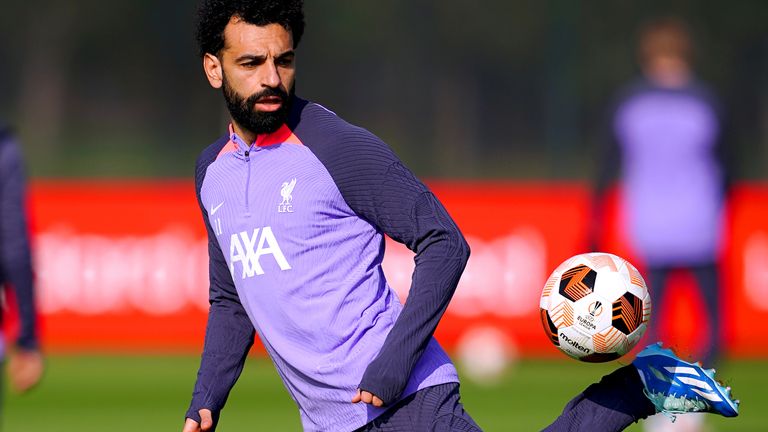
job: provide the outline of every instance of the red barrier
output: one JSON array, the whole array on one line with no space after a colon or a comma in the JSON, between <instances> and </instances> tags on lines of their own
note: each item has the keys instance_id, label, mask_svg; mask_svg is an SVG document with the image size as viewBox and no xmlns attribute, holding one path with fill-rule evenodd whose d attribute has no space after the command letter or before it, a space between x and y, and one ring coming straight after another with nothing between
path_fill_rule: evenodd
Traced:
<instances>
[{"instance_id":1,"label":"red barrier","mask_svg":"<svg viewBox=\"0 0 768 432\"><path fill-rule=\"evenodd\" d=\"M31 188L31 210L35 234L35 259L45 347L55 351L185 351L198 350L202 345L207 309L207 252L205 234L192 183L188 181L142 182L35 182Z\"/></svg>"},{"instance_id":2,"label":"red barrier","mask_svg":"<svg viewBox=\"0 0 768 432\"><path fill-rule=\"evenodd\" d=\"M730 215L729 246L729 253L725 255L725 263L727 287L723 308L726 313L725 337L729 351L733 356L768 356L768 339L760 323L768 321L768 186L746 185L734 190Z\"/></svg>"},{"instance_id":3,"label":"red barrier","mask_svg":"<svg viewBox=\"0 0 768 432\"><path fill-rule=\"evenodd\" d=\"M207 306L207 262L206 239L191 182L36 182L30 188L37 276L45 346L52 351L198 351L202 345ZM568 183L433 182L429 185L449 210L470 242L473 254L454 298L436 335L448 349L454 349L469 332L491 327L523 355L560 355L545 338L538 316L538 299L543 283L552 269L569 256L584 251L590 192L583 185ZM724 337L730 354L741 356L767 356L768 348L760 328L752 324L768 319L768 218L768 186L743 185L735 190L730 207L728 252L725 257L726 281ZM671 308L676 319L663 321L662 327L678 346L694 348L705 327L697 324L699 303L694 295L684 295ZM384 265L390 284L405 298L414 264L411 252L389 240ZM617 226L606 226L606 249L635 261L616 233L620 231ZM691 282L683 277L676 280L684 294ZM617 221L612 210L607 221Z\"/></svg>"}]
</instances>

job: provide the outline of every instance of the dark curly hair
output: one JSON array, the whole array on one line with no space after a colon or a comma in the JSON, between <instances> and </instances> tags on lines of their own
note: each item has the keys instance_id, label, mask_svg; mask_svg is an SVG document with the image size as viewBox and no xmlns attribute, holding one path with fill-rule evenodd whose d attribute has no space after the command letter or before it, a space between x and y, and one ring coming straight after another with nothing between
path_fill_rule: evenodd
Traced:
<instances>
[{"instance_id":1,"label":"dark curly hair","mask_svg":"<svg viewBox=\"0 0 768 432\"><path fill-rule=\"evenodd\" d=\"M298 46L304 31L305 24L303 10L303 0L204 0L200 5L197 18L196 37L199 48L199 53L202 57L207 53L218 55L219 51L224 48L224 29L232 17L237 17L250 24L261 26L275 23L280 25L292 33L294 49Z\"/></svg>"}]
</instances>

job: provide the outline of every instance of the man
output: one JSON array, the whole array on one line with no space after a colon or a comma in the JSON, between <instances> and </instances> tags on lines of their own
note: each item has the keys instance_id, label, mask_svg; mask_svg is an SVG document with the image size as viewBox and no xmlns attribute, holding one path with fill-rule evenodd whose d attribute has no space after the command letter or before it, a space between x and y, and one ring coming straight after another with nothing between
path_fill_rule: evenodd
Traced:
<instances>
[{"instance_id":1,"label":"man","mask_svg":"<svg viewBox=\"0 0 768 432\"><path fill-rule=\"evenodd\" d=\"M607 142L606 156L597 185L599 197L620 172L622 189L625 197L622 201L628 240L645 263L655 311L664 311L666 280L670 273L680 270L688 271L695 276L706 309L709 332L702 358L707 365L715 360L719 352L719 277L717 263L723 232L722 216L728 181L726 148L723 144L724 128L719 105L710 89L696 78L692 66L693 44L685 24L676 18L664 18L651 21L641 28L638 47L642 77L624 89L614 112L611 127L613 140ZM654 340L659 328L652 321L648 334L649 340Z\"/></svg>"},{"instance_id":2,"label":"man","mask_svg":"<svg viewBox=\"0 0 768 432\"><path fill-rule=\"evenodd\" d=\"M0 324L6 301L5 289L14 289L20 324L18 337L15 345L9 352L8 372L12 387L19 392L27 391L39 382L43 372L43 358L39 350L36 328L36 315L34 299L32 263L24 203L25 199L25 181L21 153L9 129L0 125L0 301ZM5 349L5 341L0 326L0 365L4 359Z\"/></svg>"},{"instance_id":3,"label":"man","mask_svg":"<svg viewBox=\"0 0 768 432\"><path fill-rule=\"evenodd\" d=\"M639 35L638 48L642 77L623 90L613 116L611 127L613 139L607 142L608 146L598 185L598 195L602 195L619 173L623 192L622 209L628 238L634 250L644 262L653 305L658 317L666 310L666 301L675 291L666 286L669 275L678 271L688 272L694 276L705 308L708 333L701 354L703 363L712 364L718 357L720 345L720 274L717 263L721 249L723 230L722 214L727 192L727 147L723 145L724 127L719 104L710 89L695 77L692 61L694 47L687 26L677 18L663 18L651 21L642 27ZM658 320L650 322L647 340L655 340L658 333ZM697 421L689 416L686 421Z\"/></svg>"},{"instance_id":4,"label":"man","mask_svg":"<svg viewBox=\"0 0 768 432\"><path fill-rule=\"evenodd\" d=\"M295 97L295 49L304 31L302 1L205 1L200 10L198 35L206 78L213 87L222 89L232 120L228 133L202 152L196 167L196 189L209 237L210 273L210 310L203 355L184 431L212 430L242 367L257 332L299 410L306 431L480 431L459 400L458 373L432 335L452 296L469 255L469 247L454 222L433 194L406 168L382 141L364 129L348 124L323 106ZM403 307L386 281L381 268L385 233L416 252L416 265L407 302ZM642 394L643 384L636 368L629 366L596 388L609 388L619 395L621 386L631 386L642 410L639 415L605 408L627 422L656 412L653 404ZM600 409L590 393L582 398L590 403L574 402L557 427L563 427ZM601 398L611 392L599 390Z\"/></svg>"}]
</instances>

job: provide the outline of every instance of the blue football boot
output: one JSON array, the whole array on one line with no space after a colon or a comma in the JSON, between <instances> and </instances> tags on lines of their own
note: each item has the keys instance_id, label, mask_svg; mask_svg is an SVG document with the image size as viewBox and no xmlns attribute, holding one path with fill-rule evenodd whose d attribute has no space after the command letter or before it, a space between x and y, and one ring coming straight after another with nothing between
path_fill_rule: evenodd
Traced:
<instances>
[{"instance_id":1,"label":"blue football boot","mask_svg":"<svg viewBox=\"0 0 768 432\"><path fill-rule=\"evenodd\" d=\"M725 388L715 381L715 369L703 369L699 363L690 363L679 359L671 349L663 349L660 342L649 346L640 352L632 364L639 370L644 386L644 393L655 406L658 412L666 413L674 422L676 414L695 412L707 412L719 414L728 417L734 417L738 415L739 401L732 399L730 387Z\"/></svg>"}]
</instances>

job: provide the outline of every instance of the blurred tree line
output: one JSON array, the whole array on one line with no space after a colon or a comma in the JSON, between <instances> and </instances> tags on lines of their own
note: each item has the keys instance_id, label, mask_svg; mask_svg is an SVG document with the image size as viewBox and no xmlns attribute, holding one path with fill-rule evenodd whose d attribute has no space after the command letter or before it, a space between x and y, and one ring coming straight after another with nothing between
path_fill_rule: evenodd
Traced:
<instances>
[{"instance_id":1,"label":"blurred tree line","mask_svg":"<svg viewBox=\"0 0 768 432\"><path fill-rule=\"evenodd\" d=\"M634 44L637 26L649 18L672 14L690 22L697 44L696 64L701 78L713 84L729 111L734 132L727 141L736 154L738 179L768 178L768 2L761 0L706 1L666 0L427 1L423 0L354 1L306 0L307 30L299 52L297 86L299 95L314 100L385 139L419 175L435 178L590 179L599 155L597 150L613 95L619 87L638 74ZM227 117L221 96L205 82L193 37L194 2L183 3L167 0L69 0L4 1L0 17L0 118L17 129L24 141L32 175L48 177L191 177L196 154L223 132Z\"/></svg>"}]
</instances>

